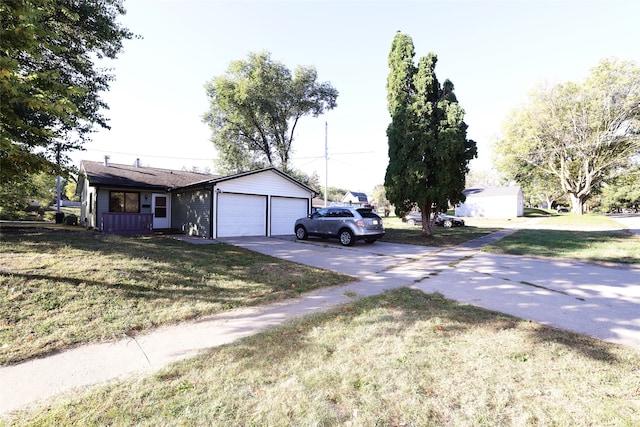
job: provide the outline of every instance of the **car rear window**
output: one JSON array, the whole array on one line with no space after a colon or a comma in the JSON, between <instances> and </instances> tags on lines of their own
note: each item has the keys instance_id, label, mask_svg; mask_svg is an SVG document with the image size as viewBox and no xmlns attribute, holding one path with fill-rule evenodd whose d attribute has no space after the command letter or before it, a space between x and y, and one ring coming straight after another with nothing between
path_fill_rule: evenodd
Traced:
<instances>
[{"instance_id":1,"label":"car rear window","mask_svg":"<svg viewBox=\"0 0 640 427\"><path fill-rule=\"evenodd\" d=\"M364 218L369 218L380 219L380 217L370 209L357 209L358 213Z\"/></svg>"}]
</instances>

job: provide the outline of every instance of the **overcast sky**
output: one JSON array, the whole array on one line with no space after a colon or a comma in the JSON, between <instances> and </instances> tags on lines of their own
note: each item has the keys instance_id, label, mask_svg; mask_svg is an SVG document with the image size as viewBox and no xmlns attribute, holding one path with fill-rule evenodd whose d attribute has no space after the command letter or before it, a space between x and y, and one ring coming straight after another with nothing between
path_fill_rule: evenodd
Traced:
<instances>
[{"instance_id":1,"label":"overcast sky","mask_svg":"<svg viewBox=\"0 0 640 427\"><path fill-rule=\"evenodd\" d=\"M186 167L212 168L216 153L210 140L210 131L200 118L209 106L203 84L224 73L231 61L246 58L249 52L268 51L292 70L298 65L315 65L320 81L329 81L339 92L337 108L318 118L305 117L299 122L293 146L293 166L310 174L317 171L323 185L325 181L325 121L328 125L328 185L368 193L377 184L382 184L388 160L386 130L390 118L386 108L387 59L394 34L399 30L413 37L417 58L432 51L439 57L436 72L439 80L452 79L460 105L465 109L468 137L478 142L479 158L472 162L472 170L491 168L491 142L496 139L506 114L525 100L531 89L541 82L581 81L602 57L615 57L640 62L640 1L568 1L301 1L128 0L122 23L143 38L126 41L123 53L111 65L116 78L103 98L109 105L110 130L96 132L86 151L72 156L77 165L81 159L98 160L109 154L112 163L132 164L139 157L145 166L179 169Z\"/></svg>"}]
</instances>

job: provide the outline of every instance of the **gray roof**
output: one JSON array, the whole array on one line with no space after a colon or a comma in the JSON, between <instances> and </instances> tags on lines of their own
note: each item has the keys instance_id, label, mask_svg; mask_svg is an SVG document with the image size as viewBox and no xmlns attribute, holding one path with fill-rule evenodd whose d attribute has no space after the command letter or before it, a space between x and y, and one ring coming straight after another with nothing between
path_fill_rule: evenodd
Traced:
<instances>
[{"instance_id":1,"label":"gray roof","mask_svg":"<svg viewBox=\"0 0 640 427\"><path fill-rule=\"evenodd\" d=\"M355 197L360 201L358 202L368 202L368 198L366 194L361 192L348 191L347 196L349 193Z\"/></svg>"},{"instance_id":2,"label":"gray roof","mask_svg":"<svg viewBox=\"0 0 640 427\"><path fill-rule=\"evenodd\" d=\"M81 164L81 172L85 173L91 186L107 186L137 188L145 188L163 190L168 190L201 182L205 182L217 177L209 174L148 167L140 167L132 165L112 164L105 166L103 162L91 161L83 160Z\"/></svg>"},{"instance_id":3,"label":"gray roof","mask_svg":"<svg viewBox=\"0 0 640 427\"><path fill-rule=\"evenodd\" d=\"M480 187L468 188L463 190L463 194L467 197L485 197L508 196L518 196L521 190L519 186L501 187Z\"/></svg>"},{"instance_id":4,"label":"gray roof","mask_svg":"<svg viewBox=\"0 0 640 427\"><path fill-rule=\"evenodd\" d=\"M178 189L186 189L215 184L224 181L268 171L271 171L315 194L315 190L273 167L225 176L166 169L146 167L140 167L132 165L110 164L106 167L103 162L82 160L79 181L86 176L91 186L102 186L149 189L167 191Z\"/></svg>"}]
</instances>

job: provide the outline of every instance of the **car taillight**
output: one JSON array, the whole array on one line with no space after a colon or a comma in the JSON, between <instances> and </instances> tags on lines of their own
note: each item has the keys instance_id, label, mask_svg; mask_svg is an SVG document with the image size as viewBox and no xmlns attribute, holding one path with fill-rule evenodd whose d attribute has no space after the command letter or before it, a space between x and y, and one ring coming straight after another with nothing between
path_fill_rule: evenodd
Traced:
<instances>
[{"instance_id":1,"label":"car taillight","mask_svg":"<svg viewBox=\"0 0 640 427\"><path fill-rule=\"evenodd\" d=\"M358 227L364 227L364 221L361 219L355 221L355 225Z\"/></svg>"}]
</instances>

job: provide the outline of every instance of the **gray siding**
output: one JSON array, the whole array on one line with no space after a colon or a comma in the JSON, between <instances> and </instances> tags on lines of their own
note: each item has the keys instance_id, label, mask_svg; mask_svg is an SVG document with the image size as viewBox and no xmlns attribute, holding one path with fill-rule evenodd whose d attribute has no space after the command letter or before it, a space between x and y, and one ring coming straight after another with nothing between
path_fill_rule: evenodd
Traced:
<instances>
[{"instance_id":1,"label":"gray siding","mask_svg":"<svg viewBox=\"0 0 640 427\"><path fill-rule=\"evenodd\" d=\"M176 228L188 235L210 237L209 233L211 221L210 212L211 195L210 191L204 190L195 190L172 194L171 215L172 228Z\"/></svg>"},{"instance_id":2,"label":"gray siding","mask_svg":"<svg viewBox=\"0 0 640 427\"><path fill-rule=\"evenodd\" d=\"M102 216L104 212L109 212L110 193L108 189L101 189L97 192L96 201L96 208L95 213L96 223L95 227L102 230Z\"/></svg>"}]
</instances>

